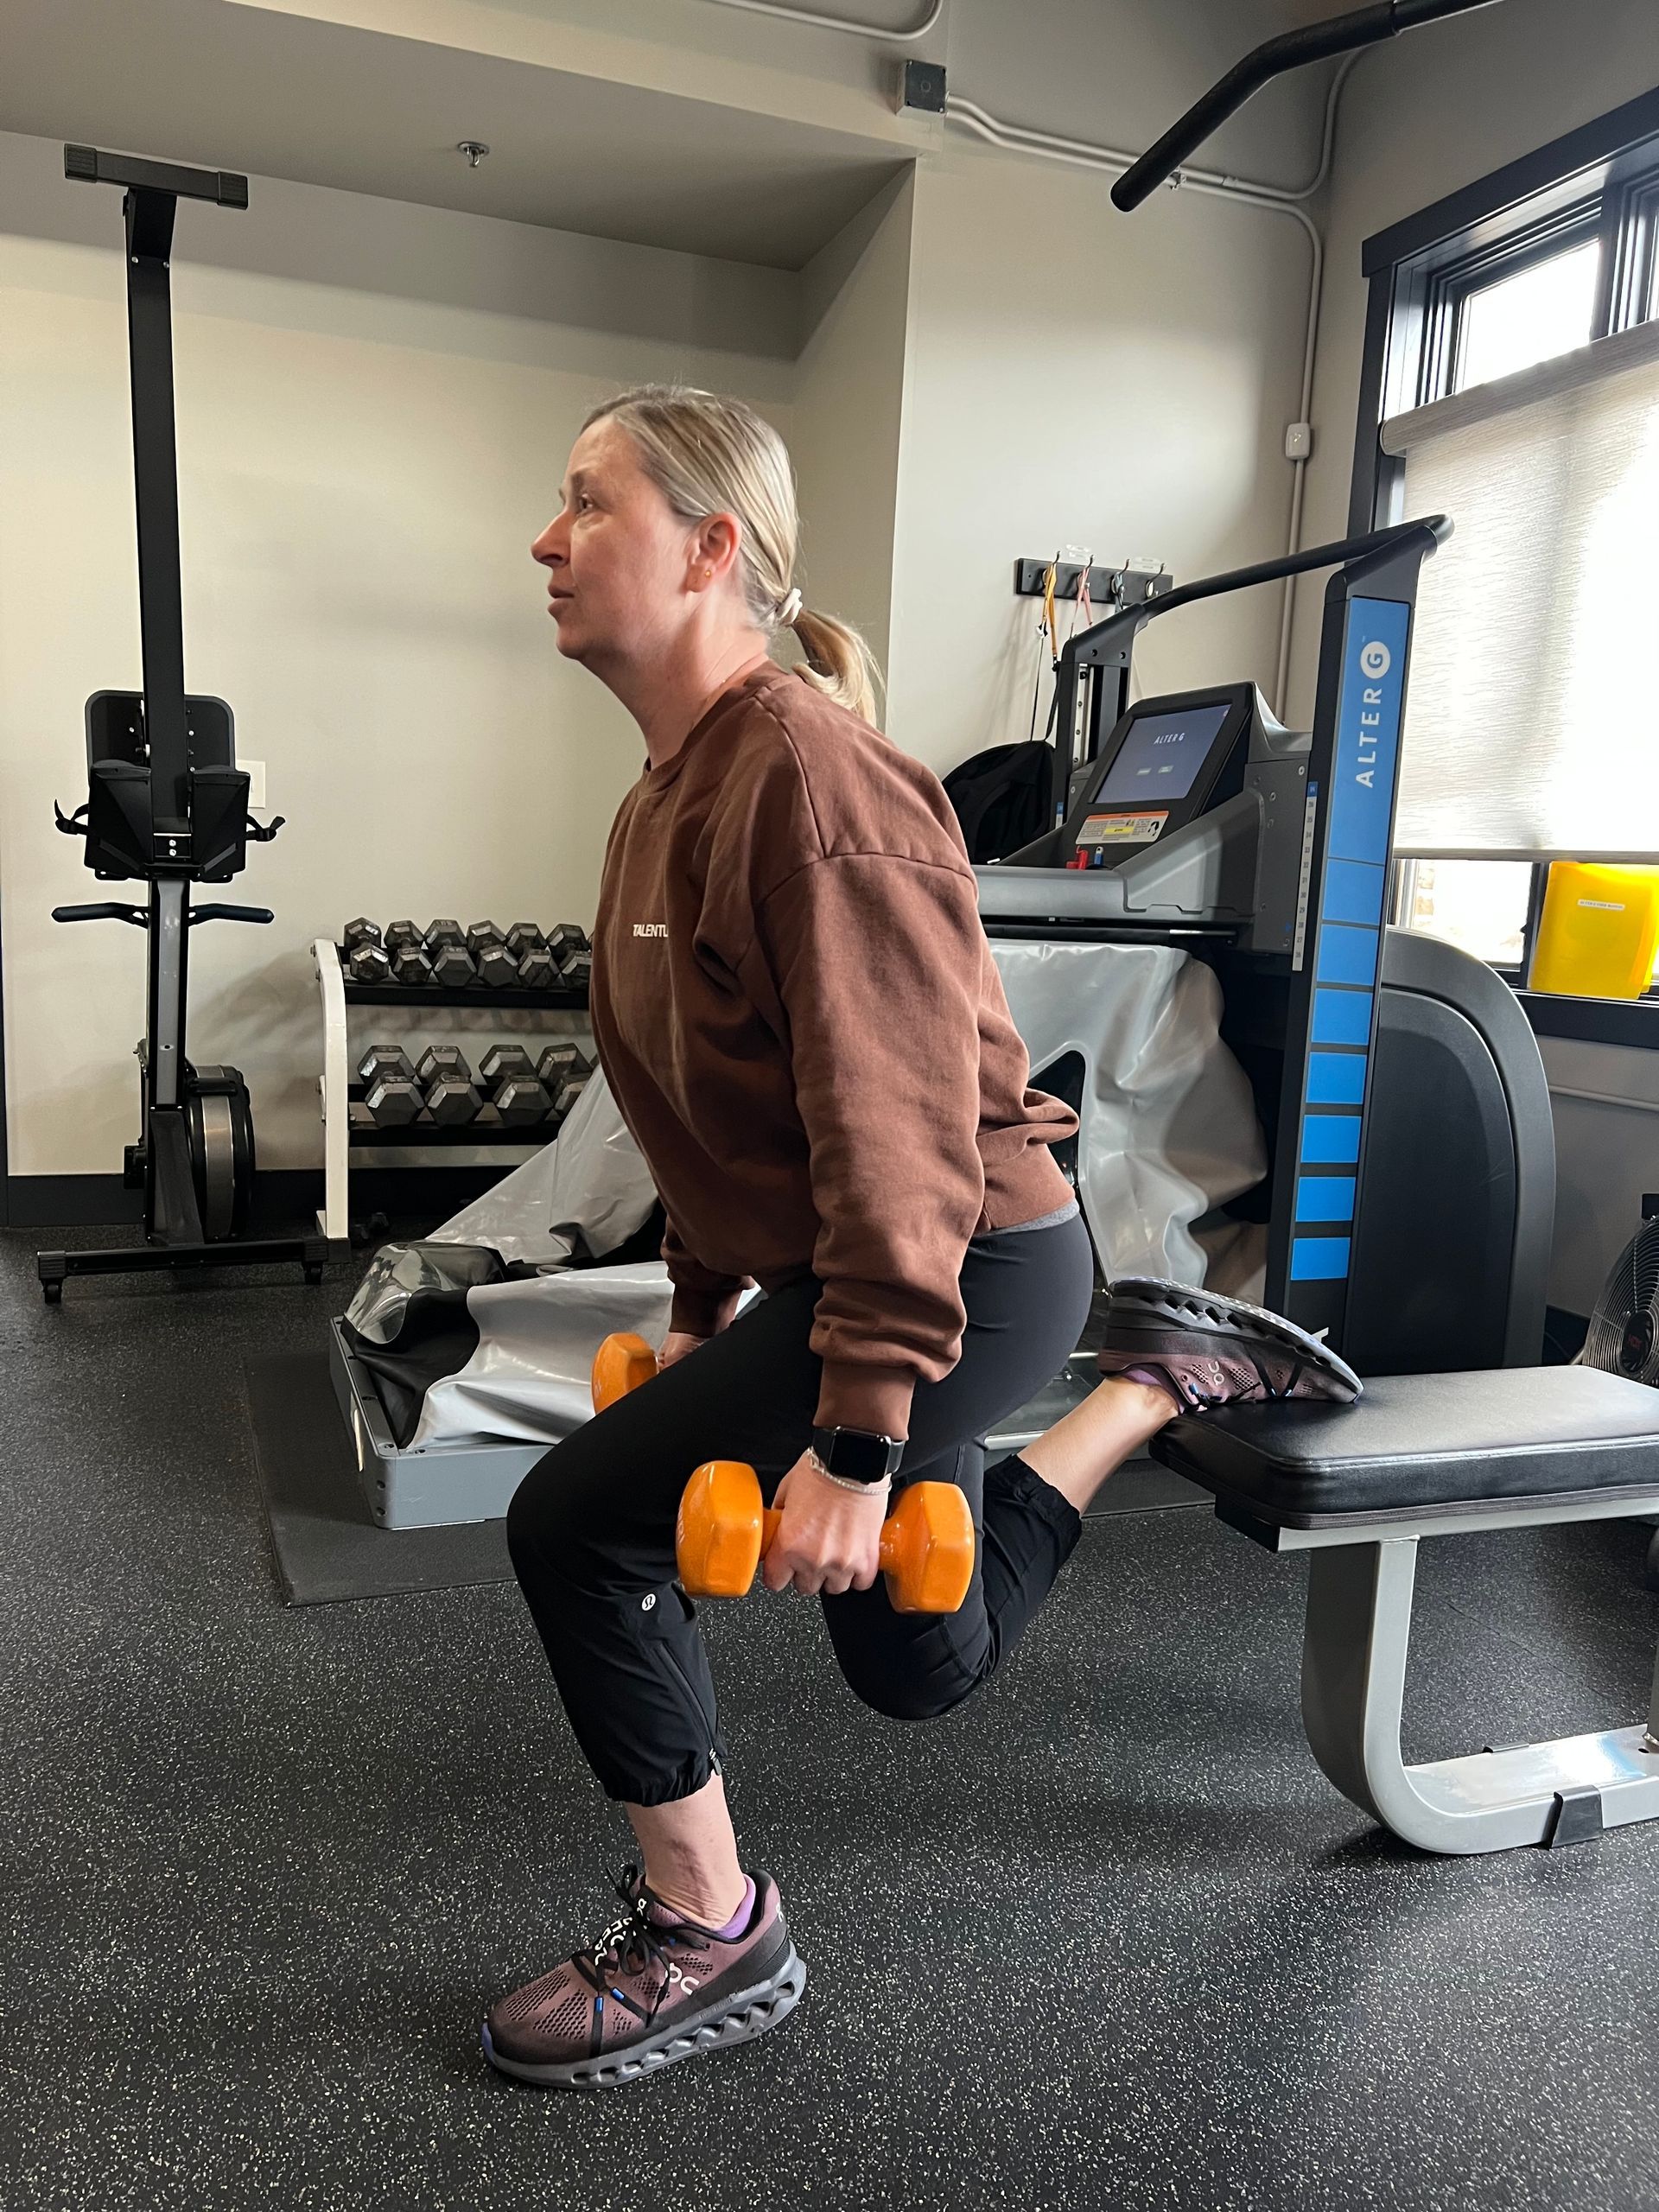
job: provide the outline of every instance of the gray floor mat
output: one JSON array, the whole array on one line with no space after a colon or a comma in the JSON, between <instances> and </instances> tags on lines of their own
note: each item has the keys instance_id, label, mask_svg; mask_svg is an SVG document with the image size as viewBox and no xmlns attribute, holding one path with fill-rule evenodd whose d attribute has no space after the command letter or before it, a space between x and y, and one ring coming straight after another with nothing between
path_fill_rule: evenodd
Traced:
<instances>
[{"instance_id":1,"label":"gray floor mat","mask_svg":"<svg viewBox=\"0 0 1659 2212\"><path fill-rule=\"evenodd\" d=\"M287 1604L300 1605L347 1601L512 1580L501 1521L389 1531L372 1522L361 1493L349 1440L333 1389L326 1352L278 1354L249 1361L245 1370L257 1473L280 1586Z\"/></svg>"}]
</instances>

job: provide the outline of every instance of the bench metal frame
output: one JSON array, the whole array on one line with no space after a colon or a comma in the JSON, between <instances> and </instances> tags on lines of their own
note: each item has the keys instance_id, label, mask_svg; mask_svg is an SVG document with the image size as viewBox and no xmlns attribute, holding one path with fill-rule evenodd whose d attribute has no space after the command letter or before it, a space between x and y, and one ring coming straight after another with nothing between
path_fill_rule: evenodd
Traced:
<instances>
[{"instance_id":1,"label":"bench metal frame","mask_svg":"<svg viewBox=\"0 0 1659 2212\"><path fill-rule=\"evenodd\" d=\"M1357 1517L1306 1530L1276 1525L1218 1499L1217 1516L1272 1551L1310 1554L1301 1681L1302 1714L1310 1747L1324 1774L1348 1799L1407 1842L1432 1853L1470 1854L1530 1845L1556 1846L1588 1840L1604 1830L1659 1816L1659 1667L1646 1724L1528 1745L1498 1746L1469 1755L1408 1766L1400 1745L1418 1541L1434 1536L1609 1519L1639 1518L1659 1511L1659 1490L1559 1498L1366 1522Z\"/></svg>"}]
</instances>

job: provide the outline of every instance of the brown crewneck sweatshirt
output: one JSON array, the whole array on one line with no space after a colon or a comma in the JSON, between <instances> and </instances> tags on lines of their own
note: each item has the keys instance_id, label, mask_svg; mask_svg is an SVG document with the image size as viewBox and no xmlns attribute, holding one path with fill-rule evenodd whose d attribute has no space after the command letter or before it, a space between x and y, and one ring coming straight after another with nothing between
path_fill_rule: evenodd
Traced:
<instances>
[{"instance_id":1,"label":"brown crewneck sweatshirt","mask_svg":"<svg viewBox=\"0 0 1659 2212\"><path fill-rule=\"evenodd\" d=\"M810 1268L823 1281L810 1344L823 1362L817 1421L905 1436L915 1382L942 1380L959 1358L964 1317L957 1282L969 1239L1058 1211L1072 1195L1049 1149L1077 1129L1067 1106L1028 1087L1029 1066L979 918L975 877L950 803L932 772L791 673L769 663L721 695L671 760L647 768L621 804L607 849L595 933L591 1014L600 1058L624 1119L652 1172L670 1222L664 1252L675 1287L671 1327L707 1336L720 1325L747 1276L768 1287Z\"/></svg>"}]
</instances>

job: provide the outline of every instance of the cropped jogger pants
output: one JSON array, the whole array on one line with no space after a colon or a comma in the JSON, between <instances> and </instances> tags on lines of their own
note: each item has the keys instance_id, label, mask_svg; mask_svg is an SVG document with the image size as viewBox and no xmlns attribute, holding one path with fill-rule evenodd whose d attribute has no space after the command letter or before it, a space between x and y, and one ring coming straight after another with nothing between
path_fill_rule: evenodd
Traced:
<instances>
[{"instance_id":1,"label":"cropped jogger pants","mask_svg":"<svg viewBox=\"0 0 1659 2212\"><path fill-rule=\"evenodd\" d=\"M753 1303L728 1329L608 1408L549 1452L521 1483L506 1516L511 1560L582 1749L609 1796L646 1805L692 1795L721 1767L723 1755L713 1685L693 1606L675 1580L674 1529L680 1494L695 1468L717 1457L753 1464L767 1499L810 1443L821 1369L808 1343L821 1286L809 1273ZM820 1599L833 1648L846 1682L872 1708L901 1719L941 1715L988 1679L1039 1605L1078 1538L1082 1522L1070 1503L1015 1456L986 1469L985 1434L1052 1378L1075 1348L1090 1308L1092 1249L1079 1215L1055 1224L988 1234L968 1245L959 1280L967 1319L960 1362L941 1382L917 1386L906 1454L893 1488L923 1478L958 1483L969 1498L978 1537L974 1579L961 1611L943 1618L895 1612L882 1583Z\"/></svg>"}]
</instances>

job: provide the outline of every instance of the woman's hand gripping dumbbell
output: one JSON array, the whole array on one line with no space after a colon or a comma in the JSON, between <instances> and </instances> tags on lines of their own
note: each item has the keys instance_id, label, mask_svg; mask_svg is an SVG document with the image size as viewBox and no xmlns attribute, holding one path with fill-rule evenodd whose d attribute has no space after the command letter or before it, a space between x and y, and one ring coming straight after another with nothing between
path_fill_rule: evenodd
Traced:
<instances>
[{"instance_id":1,"label":"woman's hand gripping dumbbell","mask_svg":"<svg viewBox=\"0 0 1659 2212\"><path fill-rule=\"evenodd\" d=\"M744 1462L708 1461L694 1471L681 1500L676 1533L677 1569L683 1586L693 1598L746 1596L781 1521L779 1510L765 1508L757 1472ZM963 1602L973 1573L975 1535L966 1497L956 1484L924 1481L903 1490L880 1531L880 1565L893 1607L899 1612L954 1612ZM595 1357L591 1385L597 1413L657 1373L656 1356L644 1338L632 1333L607 1336Z\"/></svg>"}]
</instances>

